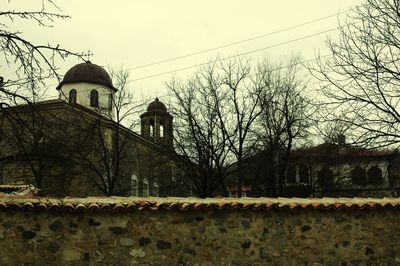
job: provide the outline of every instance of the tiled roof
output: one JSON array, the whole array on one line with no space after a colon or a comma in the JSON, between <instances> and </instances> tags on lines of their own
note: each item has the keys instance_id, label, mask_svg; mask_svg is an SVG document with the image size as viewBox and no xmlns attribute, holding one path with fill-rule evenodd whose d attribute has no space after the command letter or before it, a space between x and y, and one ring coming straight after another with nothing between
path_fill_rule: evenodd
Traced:
<instances>
[{"instance_id":1,"label":"tiled roof","mask_svg":"<svg viewBox=\"0 0 400 266\"><path fill-rule=\"evenodd\" d=\"M379 150L369 149L347 145L343 145L324 143L314 147L306 148L296 149L291 152L291 156L298 157L311 156L311 157L315 156L319 157L325 155L339 157L337 156L346 157L385 157L393 155L394 151L388 150Z\"/></svg>"},{"instance_id":2,"label":"tiled roof","mask_svg":"<svg viewBox=\"0 0 400 266\"><path fill-rule=\"evenodd\" d=\"M11 197L0 195L0 209L16 208L19 209L61 209L68 210L121 211L142 210L146 209L155 210L163 209L190 210L221 209L244 209L259 210L282 209L347 209L390 208L400 208L400 198L294 198L209 198L205 199L193 198L182 198L168 197L164 198L154 197L143 198L137 197L98 197L76 198L69 197L63 198L26 197Z\"/></svg>"}]
</instances>

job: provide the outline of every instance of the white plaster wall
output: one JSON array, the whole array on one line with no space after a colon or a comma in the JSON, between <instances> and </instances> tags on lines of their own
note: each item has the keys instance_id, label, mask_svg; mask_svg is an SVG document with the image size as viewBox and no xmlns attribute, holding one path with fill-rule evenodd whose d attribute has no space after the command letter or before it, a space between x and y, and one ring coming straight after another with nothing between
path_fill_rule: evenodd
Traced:
<instances>
[{"instance_id":1,"label":"white plaster wall","mask_svg":"<svg viewBox=\"0 0 400 266\"><path fill-rule=\"evenodd\" d=\"M69 98L69 93L71 89L75 89L77 92L77 104L79 104L95 111L100 112L104 115L110 116L110 112L108 108L109 96L113 91L105 86L91 83L81 82L79 83L74 83L64 84L61 88L59 92L59 98L64 100L68 102ZM99 108L90 107L90 92L93 90L97 90L99 95ZM114 107L111 113L111 117L114 117Z\"/></svg>"}]
</instances>

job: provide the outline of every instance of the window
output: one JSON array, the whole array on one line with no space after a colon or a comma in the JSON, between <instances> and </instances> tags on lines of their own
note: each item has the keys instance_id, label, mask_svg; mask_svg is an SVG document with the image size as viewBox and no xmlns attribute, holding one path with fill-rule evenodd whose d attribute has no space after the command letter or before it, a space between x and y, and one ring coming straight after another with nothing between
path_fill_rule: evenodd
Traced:
<instances>
[{"instance_id":1,"label":"window","mask_svg":"<svg viewBox=\"0 0 400 266\"><path fill-rule=\"evenodd\" d=\"M351 176L352 182L354 185L366 185L366 174L364 168L363 170L360 166L356 166L351 172Z\"/></svg>"},{"instance_id":2,"label":"window","mask_svg":"<svg viewBox=\"0 0 400 266\"><path fill-rule=\"evenodd\" d=\"M308 183L309 181L309 170L307 166L305 165L301 165L299 168L299 182L302 183Z\"/></svg>"},{"instance_id":3,"label":"window","mask_svg":"<svg viewBox=\"0 0 400 266\"><path fill-rule=\"evenodd\" d=\"M136 175L133 175L131 178L131 195L134 196L138 196L138 180Z\"/></svg>"},{"instance_id":4,"label":"window","mask_svg":"<svg viewBox=\"0 0 400 266\"><path fill-rule=\"evenodd\" d=\"M150 138L153 138L154 136L154 120L151 119L149 122L149 134Z\"/></svg>"},{"instance_id":5,"label":"window","mask_svg":"<svg viewBox=\"0 0 400 266\"><path fill-rule=\"evenodd\" d=\"M69 97L68 99L70 104L76 104L77 95L77 91L75 89L71 89L69 92Z\"/></svg>"},{"instance_id":6,"label":"window","mask_svg":"<svg viewBox=\"0 0 400 266\"><path fill-rule=\"evenodd\" d=\"M152 183L151 189L150 196L158 196L159 194L159 186L157 181L155 179Z\"/></svg>"},{"instance_id":7,"label":"window","mask_svg":"<svg viewBox=\"0 0 400 266\"><path fill-rule=\"evenodd\" d=\"M164 120L161 120L160 123L160 138L164 138Z\"/></svg>"},{"instance_id":8,"label":"window","mask_svg":"<svg viewBox=\"0 0 400 266\"><path fill-rule=\"evenodd\" d=\"M92 90L90 94L90 106L93 107L98 107L98 96L99 98L97 90Z\"/></svg>"},{"instance_id":9,"label":"window","mask_svg":"<svg viewBox=\"0 0 400 266\"><path fill-rule=\"evenodd\" d=\"M148 197L149 195L149 187L148 182L147 180L143 180L142 189L142 196L144 197Z\"/></svg>"},{"instance_id":10,"label":"window","mask_svg":"<svg viewBox=\"0 0 400 266\"><path fill-rule=\"evenodd\" d=\"M318 172L318 185L321 189L325 190L329 190L333 189L334 185L333 174L333 172L327 168L323 168L322 170Z\"/></svg>"},{"instance_id":11,"label":"window","mask_svg":"<svg viewBox=\"0 0 400 266\"><path fill-rule=\"evenodd\" d=\"M379 185L383 184L382 172L380 168L377 166L373 166L367 171L368 184L375 185Z\"/></svg>"},{"instance_id":12,"label":"window","mask_svg":"<svg viewBox=\"0 0 400 266\"><path fill-rule=\"evenodd\" d=\"M164 125L160 125L160 138L164 138Z\"/></svg>"},{"instance_id":13,"label":"window","mask_svg":"<svg viewBox=\"0 0 400 266\"><path fill-rule=\"evenodd\" d=\"M296 182L296 170L294 166L290 166L289 168L288 166L287 173L287 183L291 184L295 184Z\"/></svg>"}]
</instances>

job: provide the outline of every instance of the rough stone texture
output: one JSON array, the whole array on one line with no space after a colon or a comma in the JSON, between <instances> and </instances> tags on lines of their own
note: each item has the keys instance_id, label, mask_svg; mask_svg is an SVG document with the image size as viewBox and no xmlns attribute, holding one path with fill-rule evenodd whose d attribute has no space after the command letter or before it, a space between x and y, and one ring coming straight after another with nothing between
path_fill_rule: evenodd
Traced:
<instances>
[{"instance_id":1,"label":"rough stone texture","mask_svg":"<svg viewBox=\"0 0 400 266\"><path fill-rule=\"evenodd\" d=\"M212 210L150 210L117 212L113 211L93 211L44 210L0 209L0 265L295 265L399 265L400 258L400 210L393 208L374 208L372 209L346 209L332 210L310 209L285 210L281 209L262 210Z\"/></svg>"}]
</instances>

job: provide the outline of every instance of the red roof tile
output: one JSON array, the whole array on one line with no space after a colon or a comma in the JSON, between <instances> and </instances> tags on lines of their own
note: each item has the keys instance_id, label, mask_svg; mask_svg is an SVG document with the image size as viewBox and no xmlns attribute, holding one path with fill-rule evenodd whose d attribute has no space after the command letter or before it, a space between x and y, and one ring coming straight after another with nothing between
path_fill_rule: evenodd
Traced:
<instances>
[{"instance_id":1,"label":"red roof tile","mask_svg":"<svg viewBox=\"0 0 400 266\"><path fill-rule=\"evenodd\" d=\"M218 209L245 209L258 210L281 209L325 209L374 208L396 208L400 207L400 198L242 198L238 199L234 198L209 198L205 199L193 198L178 198L172 197L161 198L151 197L147 198L131 197L99 197L77 198L68 197L64 198L49 198L17 196L11 197L0 195L0 209L16 208L45 210L44 209L56 210L59 209L71 210L118 211L141 210L147 209L152 210L166 209L191 210Z\"/></svg>"}]
</instances>

